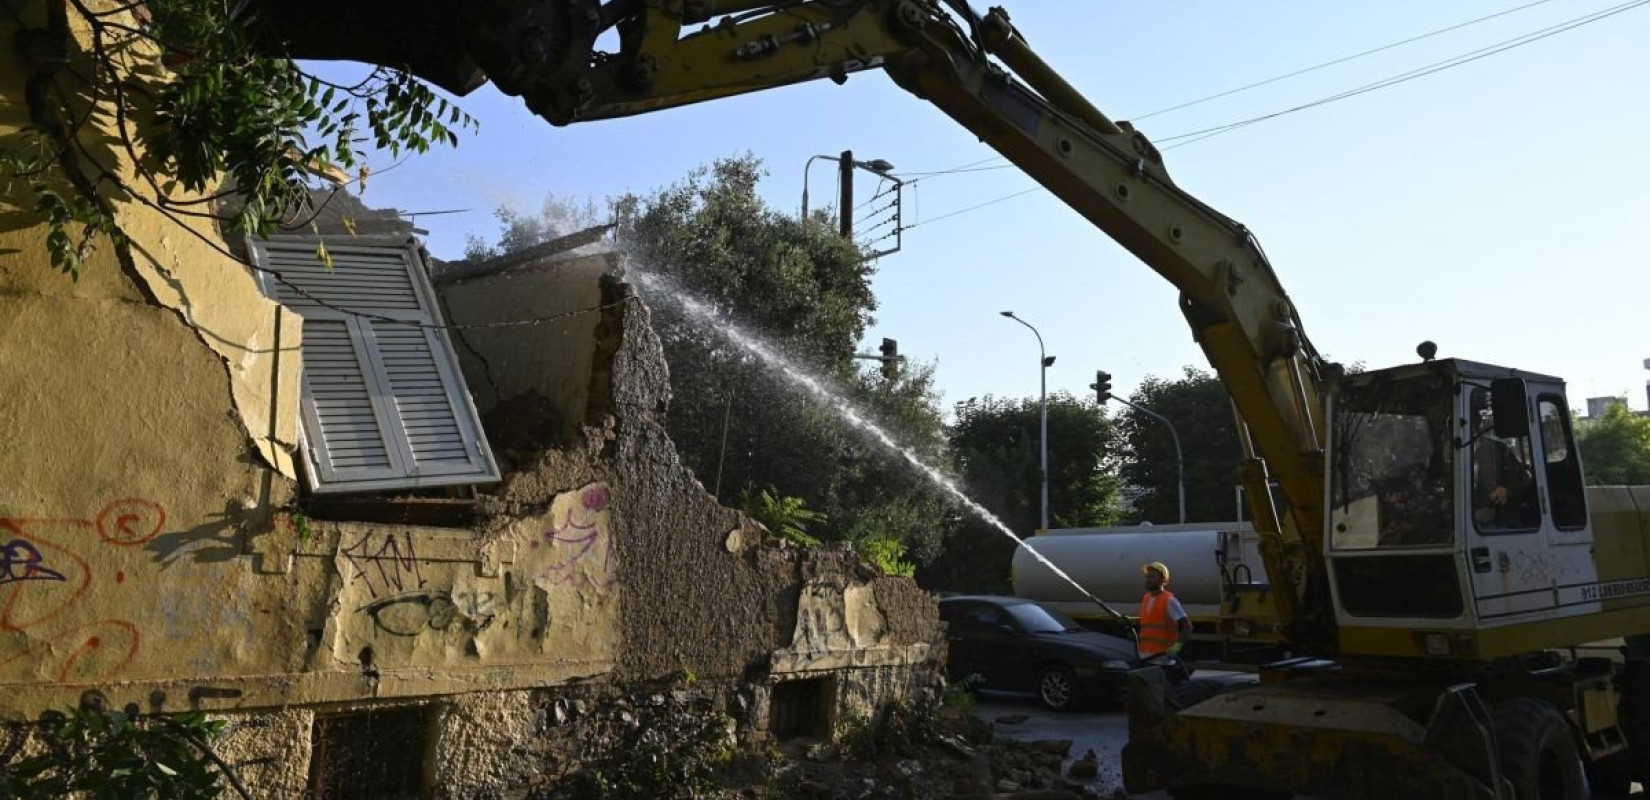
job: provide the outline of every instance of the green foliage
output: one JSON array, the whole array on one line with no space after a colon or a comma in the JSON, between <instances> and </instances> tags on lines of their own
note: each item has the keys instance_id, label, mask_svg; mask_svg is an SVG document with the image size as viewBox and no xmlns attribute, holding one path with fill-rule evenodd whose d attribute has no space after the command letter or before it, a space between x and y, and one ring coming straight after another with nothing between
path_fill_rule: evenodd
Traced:
<instances>
[{"instance_id":1,"label":"green foliage","mask_svg":"<svg viewBox=\"0 0 1650 800\"><path fill-rule=\"evenodd\" d=\"M984 684L984 677L976 673L959 680L947 683L944 689L941 701L941 708L959 713L971 713L978 701L975 690Z\"/></svg>"},{"instance_id":2,"label":"green foliage","mask_svg":"<svg viewBox=\"0 0 1650 800\"><path fill-rule=\"evenodd\" d=\"M802 219L770 207L756 192L763 174L760 162L749 156L722 160L658 191L594 203L550 197L536 214L500 209L500 234L494 243L472 238L465 255L472 260L491 259L606 221L611 206L621 224L617 235L634 269L657 280L642 287L669 366L672 396L666 425L683 461L722 503L734 505L744 493L767 487L776 496L803 498L826 517L807 527L808 537L844 541L870 529L904 542L908 557L919 562L937 555L947 518L957 515L949 499L901 458L845 423L832 403L822 403L671 300L658 283L697 298L823 382L929 463L945 464L946 441L930 364L908 362L892 382L853 358L877 305L869 284L873 271L860 249L841 238L825 214Z\"/></svg>"},{"instance_id":3,"label":"green foliage","mask_svg":"<svg viewBox=\"0 0 1650 800\"><path fill-rule=\"evenodd\" d=\"M850 759L865 760L893 757L909 758L918 755L922 746L936 740L940 733L937 704L931 702L894 700L883 706L869 719L849 714L840 725L837 741L843 755Z\"/></svg>"},{"instance_id":4,"label":"green foliage","mask_svg":"<svg viewBox=\"0 0 1650 800\"><path fill-rule=\"evenodd\" d=\"M118 711L72 710L60 718L40 723L35 732L45 743L45 753L17 760L0 773L0 796L29 800L75 796L140 800L204 800L220 797L222 775L205 750L206 744L220 733L224 723L207 719L199 712L170 717L139 717Z\"/></svg>"},{"instance_id":5,"label":"green foliage","mask_svg":"<svg viewBox=\"0 0 1650 800\"><path fill-rule=\"evenodd\" d=\"M1610 404L1599 418L1577 426L1575 433L1588 485L1618 485L1637 486L1650 485L1650 417L1639 416L1630 411L1625 404Z\"/></svg>"},{"instance_id":6,"label":"green foliage","mask_svg":"<svg viewBox=\"0 0 1650 800\"><path fill-rule=\"evenodd\" d=\"M314 210L309 175L312 170L348 172L364 183L370 170L359 143L365 140L392 156L425 152L434 144L456 145L459 130L476 128L474 120L407 72L380 66L354 85L336 85L308 74L294 62L256 49L242 5L205 0L148 0L136 14L131 6L106 14L73 2L62 12L54 6L45 29L29 32L41 51L68 51L67 67L49 55L35 57L34 77L54 89L30 92L31 128L0 145L0 175L8 180L26 178L35 211L48 226L46 244L54 266L75 277L97 233L125 244L112 212L115 203L143 203L181 223L188 217L212 218L209 196L223 180L240 203L230 217L221 219L233 233L267 234L283 227L300 229ZM108 121L112 135L89 147L81 128L94 118ZM91 47L76 52L70 28L87 28ZM127 175L121 162L136 168L136 178Z\"/></svg>"},{"instance_id":7,"label":"green foliage","mask_svg":"<svg viewBox=\"0 0 1650 800\"><path fill-rule=\"evenodd\" d=\"M586 765L564 788L570 792L568 796L598 800L633 800L637 798L706 798L726 796L717 779L738 752L734 720L701 701L645 703L636 695L629 711L605 720L608 732L587 737L582 760Z\"/></svg>"},{"instance_id":8,"label":"green foliage","mask_svg":"<svg viewBox=\"0 0 1650 800\"><path fill-rule=\"evenodd\" d=\"M1041 496L1041 404L1038 398L1011 399L989 396L959 404L949 439L965 491L1020 535L1030 535L1040 524ZM1114 471L1116 444L1113 421L1093 402L1058 393L1048 398L1050 526L1060 528L1112 524L1118 516L1118 486ZM1015 542L987 524L967 516L947 531L944 555L918 571L924 585L962 591L1006 592Z\"/></svg>"},{"instance_id":9,"label":"green foliage","mask_svg":"<svg viewBox=\"0 0 1650 800\"><path fill-rule=\"evenodd\" d=\"M1166 418L1176 427L1184 455L1187 521L1226 521L1236 516L1234 486L1238 485L1241 454L1231 402L1223 384L1212 374L1187 366L1181 378L1172 381L1148 376L1129 400ZM1129 519L1133 522L1173 523L1178 521L1178 473L1173 438L1162 422L1124 406L1117 417L1125 455L1119 471L1124 484L1138 490Z\"/></svg>"},{"instance_id":10,"label":"green foliage","mask_svg":"<svg viewBox=\"0 0 1650 800\"><path fill-rule=\"evenodd\" d=\"M854 538L852 540L859 554L885 575L901 577L915 577L916 567L914 563L905 559L907 549L904 543L892 536L878 533Z\"/></svg>"},{"instance_id":11,"label":"green foliage","mask_svg":"<svg viewBox=\"0 0 1650 800\"><path fill-rule=\"evenodd\" d=\"M34 212L49 225L45 243L53 266L78 282L80 269L99 234L105 235L118 245L125 242L124 235L116 226L112 218L86 198L71 194L65 197L47 181L34 181L29 185L35 196Z\"/></svg>"},{"instance_id":12,"label":"green foliage","mask_svg":"<svg viewBox=\"0 0 1650 800\"><path fill-rule=\"evenodd\" d=\"M821 541L807 533L806 525L825 521L826 515L806 508L803 499L795 497L776 496L765 489L754 492L747 491L742 497L741 508L746 515L761 523L776 535L802 546L817 546Z\"/></svg>"}]
</instances>

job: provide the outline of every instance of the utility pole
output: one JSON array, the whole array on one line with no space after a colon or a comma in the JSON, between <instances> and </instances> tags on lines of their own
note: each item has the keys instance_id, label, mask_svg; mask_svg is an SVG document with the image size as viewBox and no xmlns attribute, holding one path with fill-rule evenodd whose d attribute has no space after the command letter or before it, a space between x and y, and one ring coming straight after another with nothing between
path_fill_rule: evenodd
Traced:
<instances>
[{"instance_id":1,"label":"utility pole","mask_svg":"<svg viewBox=\"0 0 1650 800\"><path fill-rule=\"evenodd\" d=\"M842 238L852 240L853 236L854 182L854 172L855 164L851 150L843 150L840 156L839 169L840 193L840 234Z\"/></svg>"}]
</instances>

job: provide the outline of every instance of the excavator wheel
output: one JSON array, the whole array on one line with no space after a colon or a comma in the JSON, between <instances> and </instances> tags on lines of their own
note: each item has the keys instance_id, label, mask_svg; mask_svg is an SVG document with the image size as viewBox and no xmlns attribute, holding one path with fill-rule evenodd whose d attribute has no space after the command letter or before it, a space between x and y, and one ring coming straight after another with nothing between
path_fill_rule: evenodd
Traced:
<instances>
[{"instance_id":1,"label":"excavator wheel","mask_svg":"<svg viewBox=\"0 0 1650 800\"><path fill-rule=\"evenodd\" d=\"M1586 800L1588 793L1587 777L1573 737L1566 720L1552 704L1532 698L1517 698L1496 705L1492 712L1496 743L1503 776L1514 787L1514 800Z\"/></svg>"},{"instance_id":2,"label":"excavator wheel","mask_svg":"<svg viewBox=\"0 0 1650 800\"><path fill-rule=\"evenodd\" d=\"M1626 637L1625 691L1621 706L1621 714L1630 747L1620 760L1622 780L1636 781L1643 785L1646 792L1650 794L1650 635Z\"/></svg>"}]
</instances>

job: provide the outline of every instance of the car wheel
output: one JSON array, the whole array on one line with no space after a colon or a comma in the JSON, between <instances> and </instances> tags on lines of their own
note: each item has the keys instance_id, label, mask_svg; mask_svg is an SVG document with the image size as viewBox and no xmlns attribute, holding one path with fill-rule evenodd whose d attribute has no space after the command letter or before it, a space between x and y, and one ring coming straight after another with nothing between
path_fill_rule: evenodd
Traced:
<instances>
[{"instance_id":1,"label":"car wheel","mask_svg":"<svg viewBox=\"0 0 1650 800\"><path fill-rule=\"evenodd\" d=\"M1038 691L1039 697L1044 706L1051 710L1060 711L1071 710L1077 705L1079 698L1079 685L1075 673L1068 667L1057 663L1044 668L1038 679Z\"/></svg>"}]
</instances>

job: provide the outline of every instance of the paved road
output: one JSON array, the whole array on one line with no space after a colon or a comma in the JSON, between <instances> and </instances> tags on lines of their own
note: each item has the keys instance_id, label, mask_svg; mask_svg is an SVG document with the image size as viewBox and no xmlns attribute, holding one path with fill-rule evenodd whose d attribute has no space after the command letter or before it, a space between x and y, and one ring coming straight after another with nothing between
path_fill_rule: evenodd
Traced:
<instances>
[{"instance_id":1,"label":"paved road","mask_svg":"<svg viewBox=\"0 0 1650 800\"><path fill-rule=\"evenodd\" d=\"M1007 693L982 692L973 712L983 720L993 723L996 734L1000 737L1018 741L1029 741L1070 739L1073 744L1066 761L1066 766L1091 748L1099 755L1100 775L1090 783L1099 790L1101 797L1129 797L1156 800L1167 796L1160 793L1145 795L1123 795L1119 755L1122 747L1127 741L1127 718L1121 711L1066 713L1055 713L1043 709L1032 695L1021 696ZM1004 718L1027 717L1024 722L1008 723Z\"/></svg>"}]
</instances>

